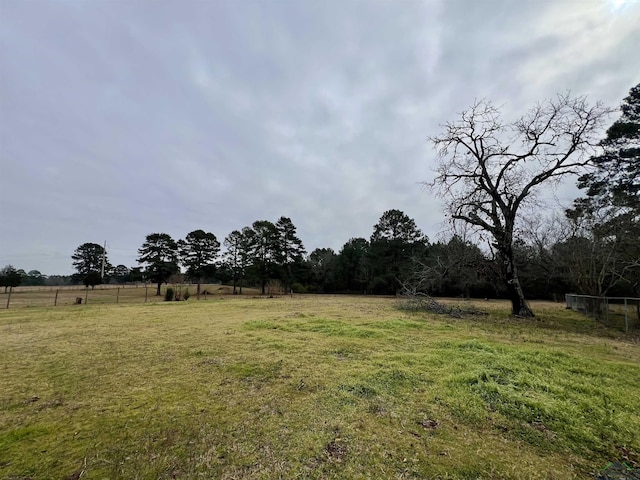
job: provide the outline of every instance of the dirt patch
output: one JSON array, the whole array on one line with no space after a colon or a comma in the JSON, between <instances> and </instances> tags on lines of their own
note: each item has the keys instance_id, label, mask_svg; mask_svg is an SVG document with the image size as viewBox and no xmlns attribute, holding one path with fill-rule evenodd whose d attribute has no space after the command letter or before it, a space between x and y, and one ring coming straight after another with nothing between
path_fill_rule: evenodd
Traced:
<instances>
[{"instance_id":1,"label":"dirt patch","mask_svg":"<svg viewBox=\"0 0 640 480\"><path fill-rule=\"evenodd\" d=\"M330 442L325 446L324 452L331 460L338 461L342 461L347 453L347 446L340 442L340 438Z\"/></svg>"},{"instance_id":2,"label":"dirt patch","mask_svg":"<svg viewBox=\"0 0 640 480\"><path fill-rule=\"evenodd\" d=\"M440 424L438 421L431 419L426 419L419 422L417 423L420 425L424 428L427 429L435 429L439 428Z\"/></svg>"}]
</instances>

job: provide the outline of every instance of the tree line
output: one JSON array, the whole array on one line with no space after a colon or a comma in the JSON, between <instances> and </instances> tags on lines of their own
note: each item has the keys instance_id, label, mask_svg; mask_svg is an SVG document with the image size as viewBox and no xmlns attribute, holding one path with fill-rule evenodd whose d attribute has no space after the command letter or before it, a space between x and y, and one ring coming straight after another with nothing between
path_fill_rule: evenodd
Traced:
<instances>
[{"instance_id":1,"label":"tree line","mask_svg":"<svg viewBox=\"0 0 640 480\"><path fill-rule=\"evenodd\" d=\"M640 84L632 88L622 104L620 117L609 127L603 140L596 138L611 111L598 104L590 107L585 98L564 94L536 106L513 123L501 120L500 110L487 101L477 102L457 120L445 124L442 134L430 138L438 154L436 177L429 185L447 201L447 214L453 226L465 228L433 243L420 231L414 220L399 210L384 211L369 238L350 238L337 253L332 248L317 248L308 255L291 219L283 216L275 222L261 220L227 235L221 244L214 233L196 230L177 241L165 233L149 233L139 250L138 267L111 266L103 247L92 242L79 245L72 257L77 274L69 281L93 286L104 281L128 282L149 281L159 286L184 271L185 279L198 284L216 282L233 285L233 293L242 293L243 286L259 287L262 293L276 280L286 292L391 294L422 291L435 295L509 298L515 315L532 316L526 298L557 299L568 292L596 295L640 296ZM539 186L553 184L568 175L579 173L578 186L584 193L564 214L548 218L540 214L536 196ZM0 273L1 286L11 286L22 281L43 282L50 280L35 270L26 274L8 265Z\"/></svg>"}]
</instances>

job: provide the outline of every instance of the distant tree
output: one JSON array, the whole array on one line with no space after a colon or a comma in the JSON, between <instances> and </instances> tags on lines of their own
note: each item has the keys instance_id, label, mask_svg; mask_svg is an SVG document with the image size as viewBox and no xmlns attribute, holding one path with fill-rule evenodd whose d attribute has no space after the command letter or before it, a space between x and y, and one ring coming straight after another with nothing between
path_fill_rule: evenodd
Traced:
<instances>
[{"instance_id":1,"label":"distant tree","mask_svg":"<svg viewBox=\"0 0 640 480\"><path fill-rule=\"evenodd\" d=\"M557 301L562 299L564 294L570 291L577 291L572 286L566 268L566 258L559 257L554 247L567 239L571 234L567 220L557 215L546 217L529 211L518 229L518 234L514 244L514 253L519 270L519 276L523 289L531 298L552 300Z\"/></svg>"},{"instance_id":2,"label":"distant tree","mask_svg":"<svg viewBox=\"0 0 640 480\"><path fill-rule=\"evenodd\" d=\"M567 217L574 230L570 237L554 246L554 259L556 264L564 266L569 275L569 280L579 293L600 296L609 295L616 291L622 295L636 295L640 294L640 233L637 223L631 221L633 217L626 215L619 216L615 221L609 220L605 222L606 227L595 220L592 214L573 215L570 211Z\"/></svg>"},{"instance_id":3,"label":"distant tree","mask_svg":"<svg viewBox=\"0 0 640 480\"><path fill-rule=\"evenodd\" d=\"M233 230L223 241L226 250L224 256L226 264L231 272L233 287L233 295L237 294L237 287L240 276L240 256L242 233L238 230Z\"/></svg>"},{"instance_id":4,"label":"distant tree","mask_svg":"<svg viewBox=\"0 0 640 480\"><path fill-rule=\"evenodd\" d=\"M490 268L488 260L477 245L457 235L453 236L447 240L435 243L430 246L428 255L415 259L417 267L406 279L405 287L409 286L410 290L427 292L432 295L454 296L463 295L468 298L476 291L485 291L488 286L487 278Z\"/></svg>"},{"instance_id":5,"label":"distant tree","mask_svg":"<svg viewBox=\"0 0 640 480\"><path fill-rule=\"evenodd\" d=\"M167 233L152 233L147 236L145 241L138 251L139 255L138 262L145 267L145 274L148 279L157 284L157 290L156 295L160 296L161 284L167 281L170 276L179 272L177 247L177 243Z\"/></svg>"},{"instance_id":6,"label":"distant tree","mask_svg":"<svg viewBox=\"0 0 640 480\"><path fill-rule=\"evenodd\" d=\"M238 285L240 295L242 292L243 280L246 274L246 270L250 263L251 253L253 249L253 241L255 234L250 227L245 227L242 231L236 230L232 231L224 240L224 245L226 249L225 256L225 262L228 266L232 276L233 288L233 294L238 293Z\"/></svg>"},{"instance_id":7,"label":"distant tree","mask_svg":"<svg viewBox=\"0 0 640 480\"><path fill-rule=\"evenodd\" d=\"M5 265L0 272L0 286L4 287L4 291L6 294L8 287L15 287L19 286L22 282L23 278L22 273L23 271L17 269L11 265Z\"/></svg>"},{"instance_id":8,"label":"distant tree","mask_svg":"<svg viewBox=\"0 0 640 480\"><path fill-rule=\"evenodd\" d=\"M185 275L178 270L177 272L170 275L168 279L166 280L167 282L176 286L179 286L185 283L186 280Z\"/></svg>"},{"instance_id":9,"label":"distant tree","mask_svg":"<svg viewBox=\"0 0 640 480\"><path fill-rule=\"evenodd\" d=\"M129 268L124 265L120 264L114 268L112 273L112 277L117 283L121 284L130 281L130 272Z\"/></svg>"},{"instance_id":10,"label":"distant tree","mask_svg":"<svg viewBox=\"0 0 640 480\"><path fill-rule=\"evenodd\" d=\"M40 286L45 284L46 278L40 271L36 270L32 270L28 272L24 282L25 285L36 286Z\"/></svg>"},{"instance_id":11,"label":"distant tree","mask_svg":"<svg viewBox=\"0 0 640 480\"><path fill-rule=\"evenodd\" d=\"M415 221L400 210L392 209L384 212L377 223L374 227L374 231L371 237L371 242L386 241L400 242L404 244L413 244L417 242L422 242L424 238L423 234L416 225Z\"/></svg>"},{"instance_id":12,"label":"distant tree","mask_svg":"<svg viewBox=\"0 0 640 480\"><path fill-rule=\"evenodd\" d=\"M365 292L367 288L370 278L370 268L368 258L370 244L365 238L352 238L344 244L339 253L337 265L337 273L340 290L352 292Z\"/></svg>"},{"instance_id":13,"label":"distant tree","mask_svg":"<svg viewBox=\"0 0 640 480\"><path fill-rule=\"evenodd\" d=\"M138 282L142 282L145 280L143 270L142 272L142 267L131 267L129 270L128 281L131 282L137 283Z\"/></svg>"},{"instance_id":14,"label":"distant tree","mask_svg":"<svg viewBox=\"0 0 640 480\"><path fill-rule=\"evenodd\" d=\"M241 235L239 247L239 271L240 275L239 278L240 282L239 287L239 293L242 294L243 282L249 268L253 266L254 262L254 253L257 241L257 236L255 231L250 227L244 227L241 231Z\"/></svg>"},{"instance_id":15,"label":"distant tree","mask_svg":"<svg viewBox=\"0 0 640 480\"><path fill-rule=\"evenodd\" d=\"M271 221L262 220L252 223L252 231L254 232L253 243L253 263L260 282L262 296L266 291L266 284L272 277L274 273L274 267L278 253L278 233L275 225Z\"/></svg>"},{"instance_id":16,"label":"distant tree","mask_svg":"<svg viewBox=\"0 0 640 480\"><path fill-rule=\"evenodd\" d=\"M113 268L108 259L105 249L101 245L94 243L85 243L77 247L72 256L73 262L72 264L77 271L79 277L83 279L89 274L94 271L101 275L103 259L104 258L105 275L109 274Z\"/></svg>"},{"instance_id":17,"label":"distant tree","mask_svg":"<svg viewBox=\"0 0 640 480\"><path fill-rule=\"evenodd\" d=\"M301 263L304 258L305 250L302 241L297 235L296 228L290 218L282 216L275 224L277 238L276 239L276 252L275 259L280 267L282 272L282 277L285 291L288 292L292 282L292 273L291 266L296 263Z\"/></svg>"},{"instance_id":18,"label":"distant tree","mask_svg":"<svg viewBox=\"0 0 640 480\"><path fill-rule=\"evenodd\" d=\"M217 281L224 285L232 284L234 281L234 272L231 265L227 261L226 257L222 256L224 257L216 264L215 277Z\"/></svg>"},{"instance_id":19,"label":"distant tree","mask_svg":"<svg viewBox=\"0 0 640 480\"><path fill-rule=\"evenodd\" d=\"M73 285L73 275L48 275L45 281L45 285L50 286L54 286Z\"/></svg>"},{"instance_id":20,"label":"distant tree","mask_svg":"<svg viewBox=\"0 0 640 480\"><path fill-rule=\"evenodd\" d=\"M196 230L189 233L184 240L178 242L179 255L183 266L188 270L186 272L189 277L197 280L197 294L200 295L201 284L202 278L206 275L212 275L215 268L215 264L220 250L220 244L215 235L212 233L201 230Z\"/></svg>"},{"instance_id":21,"label":"distant tree","mask_svg":"<svg viewBox=\"0 0 640 480\"><path fill-rule=\"evenodd\" d=\"M83 282L84 286L88 288L90 285L92 289L97 285L100 285L104 283L102 277L99 272L91 272L85 276Z\"/></svg>"},{"instance_id":22,"label":"distant tree","mask_svg":"<svg viewBox=\"0 0 640 480\"><path fill-rule=\"evenodd\" d=\"M384 212L376 225L370 240L369 253L372 276L371 290L375 293L396 293L404 279L413 273L416 257L421 257L426 251L428 240L416 225L415 221L399 210L394 209Z\"/></svg>"},{"instance_id":23,"label":"distant tree","mask_svg":"<svg viewBox=\"0 0 640 480\"><path fill-rule=\"evenodd\" d=\"M320 293L328 293L336 291L336 274L338 259L338 255L330 248L317 248L309 254L308 263L310 265L313 281L318 287Z\"/></svg>"},{"instance_id":24,"label":"distant tree","mask_svg":"<svg viewBox=\"0 0 640 480\"><path fill-rule=\"evenodd\" d=\"M590 162L589 155L594 151L595 137L610 111L598 104L591 108L583 97L574 98L567 94L537 105L521 118L511 123L504 122L500 117L500 110L487 101L478 101L456 121L447 123L442 134L430 138L439 155L436 178L429 185L446 200L448 213L453 221L462 221L490 235L492 243L501 264L514 316L534 317L520 284L513 246L520 208L533 199L540 185L552 185L566 175L579 173Z\"/></svg>"},{"instance_id":25,"label":"distant tree","mask_svg":"<svg viewBox=\"0 0 640 480\"><path fill-rule=\"evenodd\" d=\"M24 269L19 269L17 270L19 277L20 275L20 285L24 285L27 283L28 279L28 275Z\"/></svg>"}]
</instances>

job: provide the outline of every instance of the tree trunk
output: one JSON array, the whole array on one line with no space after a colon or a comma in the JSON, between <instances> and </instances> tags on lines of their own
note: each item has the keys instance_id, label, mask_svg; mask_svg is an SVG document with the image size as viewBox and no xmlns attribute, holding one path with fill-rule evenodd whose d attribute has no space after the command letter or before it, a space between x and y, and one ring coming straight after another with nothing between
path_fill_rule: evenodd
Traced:
<instances>
[{"instance_id":1,"label":"tree trunk","mask_svg":"<svg viewBox=\"0 0 640 480\"><path fill-rule=\"evenodd\" d=\"M528 304L526 300L518 278L517 272L512 249L509 249L501 255L503 256L504 271L508 294L512 304L512 314L521 317L533 317L535 316Z\"/></svg>"},{"instance_id":2,"label":"tree trunk","mask_svg":"<svg viewBox=\"0 0 640 480\"><path fill-rule=\"evenodd\" d=\"M157 285L157 291L156 296L160 296L161 294L161 286L162 282L158 282Z\"/></svg>"}]
</instances>

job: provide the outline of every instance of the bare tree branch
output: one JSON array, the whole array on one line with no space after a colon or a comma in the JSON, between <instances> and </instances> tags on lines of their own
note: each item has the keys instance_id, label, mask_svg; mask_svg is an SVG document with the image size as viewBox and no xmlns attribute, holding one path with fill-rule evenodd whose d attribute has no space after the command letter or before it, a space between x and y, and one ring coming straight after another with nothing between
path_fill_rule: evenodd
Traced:
<instances>
[{"instance_id":1,"label":"bare tree branch","mask_svg":"<svg viewBox=\"0 0 640 480\"><path fill-rule=\"evenodd\" d=\"M520 287L513 255L514 231L521 206L533 199L540 185L556 182L564 176L577 173L587 165L597 143L597 138L610 111L599 103L589 107L585 97L573 97L567 93L534 106L526 115L508 124L501 119L500 110L487 100L477 101L455 121L445 123L442 134L429 138L439 156L434 180L426 185L448 201L447 209L452 219L465 222L490 233L494 241L493 245L503 262L505 278L511 295L514 315L533 316Z\"/></svg>"}]
</instances>

